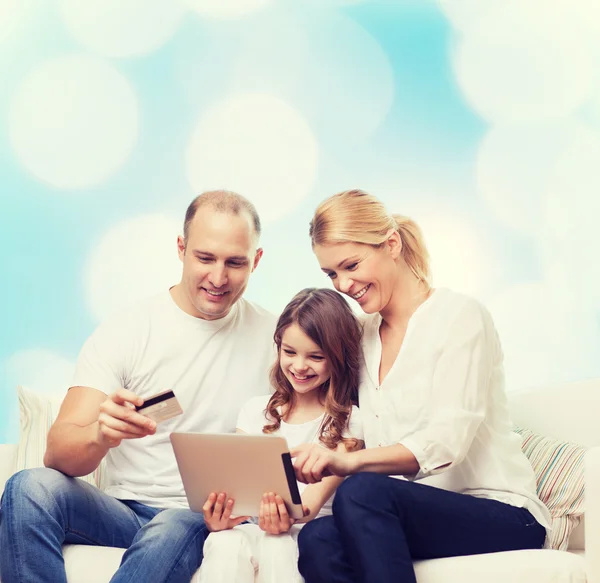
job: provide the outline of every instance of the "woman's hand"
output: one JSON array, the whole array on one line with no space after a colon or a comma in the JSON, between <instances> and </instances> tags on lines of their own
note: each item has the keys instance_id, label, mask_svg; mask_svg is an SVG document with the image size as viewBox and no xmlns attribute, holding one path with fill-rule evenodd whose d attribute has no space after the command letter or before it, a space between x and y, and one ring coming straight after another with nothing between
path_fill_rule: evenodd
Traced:
<instances>
[{"instance_id":1,"label":"woman's hand","mask_svg":"<svg viewBox=\"0 0 600 583\"><path fill-rule=\"evenodd\" d=\"M259 527L264 531L270 534L276 535L288 532L296 520L290 517L283 499L278 495L273 493L263 494L260 506L259 515Z\"/></svg>"},{"instance_id":2,"label":"woman's hand","mask_svg":"<svg viewBox=\"0 0 600 583\"><path fill-rule=\"evenodd\" d=\"M249 519L248 515L231 518L231 513L234 506L234 499L227 499L226 493L222 492L217 495L214 491L209 496L202 508L204 517L205 524L210 532L214 532L231 529Z\"/></svg>"},{"instance_id":3,"label":"woman's hand","mask_svg":"<svg viewBox=\"0 0 600 583\"><path fill-rule=\"evenodd\" d=\"M344 451L333 451L316 444L302 444L295 448L291 449L290 454L294 461L294 466L297 480L304 483L312 484L321 481L324 477L332 475L340 477L345 477L353 472L352 458L352 454Z\"/></svg>"}]
</instances>

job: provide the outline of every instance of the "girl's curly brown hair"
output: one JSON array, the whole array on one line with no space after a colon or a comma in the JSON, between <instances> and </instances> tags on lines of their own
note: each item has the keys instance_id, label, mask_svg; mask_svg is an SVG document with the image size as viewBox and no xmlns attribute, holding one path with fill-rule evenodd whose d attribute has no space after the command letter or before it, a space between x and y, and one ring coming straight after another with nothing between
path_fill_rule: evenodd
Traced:
<instances>
[{"instance_id":1,"label":"girl's curly brown hair","mask_svg":"<svg viewBox=\"0 0 600 583\"><path fill-rule=\"evenodd\" d=\"M296 294L283 311L277 323L274 339L279 354L270 374L270 381L275 390L269 401L265 412L268 419L274 422L264 426L263 433L272 433L280 428L283 408L287 405L286 411L290 411L295 405L295 391L281 369L279 362L283 332L295 322L309 338L319 346L330 366L331 376L319 389L325 406L324 420L320 428L319 439L326 447L334 450L341 441L350 449L354 449L358 443L356 439L342 438L347 427L353 404L357 404L358 398L359 374L362 354L361 347L361 326L347 303L340 294L330 289L306 288Z\"/></svg>"}]
</instances>

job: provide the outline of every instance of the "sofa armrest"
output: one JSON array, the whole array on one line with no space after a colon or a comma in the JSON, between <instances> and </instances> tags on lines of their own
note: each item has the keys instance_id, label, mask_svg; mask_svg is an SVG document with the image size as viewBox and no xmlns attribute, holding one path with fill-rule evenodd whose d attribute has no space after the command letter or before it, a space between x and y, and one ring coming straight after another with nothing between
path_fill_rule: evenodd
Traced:
<instances>
[{"instance_id":1,"label":"sofa armrest","mask_svg":"<svg viewBox=\"0 0 600 583\"><path fill-rule=\"evenodd\" d=\"M587 565L587 583L600 583L600 446L589 448L586 454L585 461L585 494L586 498L585 505L585 553Z\"/></svg>"},{"instance_id":2,"label":"sofa armrest","mask_svg":"<svg viewBox=\"0 0 600 583\"><path fill-rule=\"evenodd\" d=\"M0 444L0 497L3 492L6 481L10 478L15 471L18 445L14 444Z\"/></svg>"}]
</instances>

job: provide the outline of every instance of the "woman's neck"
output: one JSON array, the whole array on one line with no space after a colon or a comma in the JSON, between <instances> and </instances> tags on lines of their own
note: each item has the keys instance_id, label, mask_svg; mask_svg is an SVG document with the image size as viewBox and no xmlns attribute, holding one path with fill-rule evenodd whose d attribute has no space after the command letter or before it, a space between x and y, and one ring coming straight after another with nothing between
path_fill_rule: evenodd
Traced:
<instances>
[{"instance_id":1,"label":"woman's neck","mask_svg":"<svg viewBox=\"0 0 600 583\"><path fill-rule=\"evenodd\" d=\"M405 327L409 319L419 306L428 298L433 289L425 282L417 278L406 264L403 263L398 266L398 278L394 285L394 289L389 302L380 312L385 324L391 328L401 328Z\"/></svg>"}]
</instances>

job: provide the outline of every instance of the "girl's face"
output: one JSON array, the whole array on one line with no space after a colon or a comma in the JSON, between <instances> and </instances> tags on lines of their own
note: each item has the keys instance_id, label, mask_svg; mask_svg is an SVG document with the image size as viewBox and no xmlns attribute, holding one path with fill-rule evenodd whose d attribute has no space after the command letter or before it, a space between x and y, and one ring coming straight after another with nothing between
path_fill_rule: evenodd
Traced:
<instances>
[{"instance_id":1,"label":"girl's face","mask_svg":"<svg viewBox=\"0 0 600 583\"><path fill-rule=\"evenodd\" d=\"M323 352L304 332L297 324L293 323L283 331L279 357L280 368L296 392L301 394L305 394L318 388L330 378L330 365Z\"/></svg>"}]
</instances>

